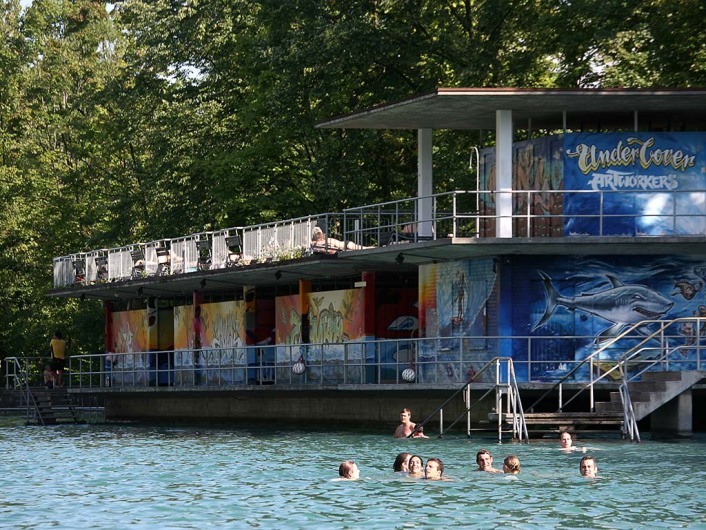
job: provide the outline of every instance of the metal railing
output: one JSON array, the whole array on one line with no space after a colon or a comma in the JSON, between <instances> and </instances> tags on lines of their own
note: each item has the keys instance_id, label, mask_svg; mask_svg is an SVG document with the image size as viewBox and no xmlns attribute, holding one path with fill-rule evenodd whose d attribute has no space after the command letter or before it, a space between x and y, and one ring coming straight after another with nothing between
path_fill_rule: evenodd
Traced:
<instances>
[{"instance_id":1,"label":"metal railing","mask_svg":"<svg viewBox=\"0 0 706 530\"><path fill-rule=\"evenodd\" d=\"M471 436L471 388L476 379L481 380L484 373L493 369L495 373L494 384L477 399L478 404L490 395L495 395L495 409L498 419L497 426L498 442L502 444L503 426L503 407L507 418L511 418L512 433L513 439L529 443L529 437L512 358L506 357L495 357L486 364L466 382L463 386L459 388L432 413L416 425L414 431L407 437L411 437L435 416L439 415L439 438L443 437L446 430L453 428L465 415L466 421L467 437ZM460 395L463 395L465 409L448 427L444 427L444 408Z\"/></svg>"},{"instance_id":2,"label":"metal railing","mask_svg":"<svg viewBox=\"0 0 706 530\"><path fill-rule=\"evenodd\" d=\"M312 230L318 225L328 237L343 241L344 245L334 251L358 250L395 244L459 237L496 237L496 224L505 220L511 221L513 237L629 236L636 237L673 236L704 236L703 223L706 215L693 207L695 197L706 201L706 190L674 190L669 191L635 190L533 190L511 191L454 191L351 208L339 213L326 213L246 227L236 227L114 248L75 253L53 259L54 288L173 274L185 274L206 268L216 269L271 260L283 260L301 257L311 251ZM498 215L495 205L506 195L511 195L512 213L504 216ZM649 210L641 211L639 205L651 198ZM225 242L235 236L238 243L230 248ZM570 199L582 205L581 211L573 207Z\"/></svg>"}]
</instances>

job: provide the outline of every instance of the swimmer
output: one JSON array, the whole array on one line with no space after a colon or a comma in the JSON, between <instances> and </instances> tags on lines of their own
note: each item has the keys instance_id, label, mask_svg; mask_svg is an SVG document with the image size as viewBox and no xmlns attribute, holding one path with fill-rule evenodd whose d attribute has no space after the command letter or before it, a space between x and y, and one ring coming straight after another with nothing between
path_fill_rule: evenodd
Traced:
<instances>
[{"instance_id":1,"label":"swimmer","mask_svg":"<svg viewBox=\"0 0 706 530\"><path fill-rule=\"evenodd\" d=\"M589 455L582 456L580 463L580 472L582 476L591 478L595 478L598 470L595 458Z\"/></svg>"},{"instance_id":2,"label":"swimmer","mask_svg":"<svg viewBox=\"0 0 706 530\"><path fill-rule=\"evenodd\" d=\"M430 438L423 433L424 428L423 425L419 424L417 424L417 425L414 429L412 435L413 438Z\"/></svg>"},{"instance_id":3,"label":"swimmer","mask_svg":"<svg viewBox=\"0 0 706 530\"><path fill-rule=\"evenodd\" d=\"M354 480L358 479L360 475L359 469L356 463L352 461L345 461L340 464L339 469L339 476L341 479Z\"/></svg>"},{"instance_id":4,"label":"swimmer","mask_svg":"<svg viewBox=\"0 0 706 530\"><path fill-rule=\"evenodd\" d=\"M444 468L443 462L437 458L430 458L427 462L424 471L424 475L425 479L430 480L442 480Z\"/></svg>"},{"instance_id":5,"label":"swimmer","mask_svg":"<svg viewBox=\"0 0 706 530\"><path fill-rule=\"evenodd\" d=\"M516 475L520 473L520 462L518 458L514 455L510 455L505 458L503 464L503 472L506 474L511 474Z\"/></svg>"},{"instance_id":6,"label":"swimmer","mask_svg":"<svg viewBox=\"0 0 706 530\"><path fill-rule=\"evenodd\" d=\"M395 438L407 438L415 430L416 424L411 421L411 411L405 407L400 413L400 425L397 427L393 436Z\"/></svg>"},{"instance_id":7,"label":"swimmer","mask_svg":"<svg viewBox=\"0 0 706 530\"><path fill-rule=\"evenodd\" d=\"M492 467L493 458L490 452L486 449L481 449L476 456L476 462L478 465L478 471L483 471L491 473L502 473L502 471L498 469Z\"/></svg>"},{"instance_id":8,"label":"swimmer","mask_svg":"<svg viewBox=\"0 0 706 530\"><path fill-rule=\"evenodd\" d=\"M561 447L562 450L566 452L580 450L584 453L586 452L586 447L581 448L574 446L574 440L573 436L570 432L566 431L562 431L559 438Z\"/></svg>"},{"instance_id":9,"label":"swimmer","mask_svg":"<svg viewBox=\"0 0 706 530\"><path fill-rule=\"evenodd\" d=\"M421 457L417 455L410 456L409 465L409 477L420 478L424 476L424 465L423 461Z\"/></svg>"},{"instance_id":10,"label":"swimmer","mask_svg":"<svg viewBox=\"0 0 706 530\"><path fill-rule=\"evenodd\" d=\"M409 473L409 461L411 457L411 453L403 452L398 454L393 465L394 472L400 472Z\"/></svg>"}]
</instances>

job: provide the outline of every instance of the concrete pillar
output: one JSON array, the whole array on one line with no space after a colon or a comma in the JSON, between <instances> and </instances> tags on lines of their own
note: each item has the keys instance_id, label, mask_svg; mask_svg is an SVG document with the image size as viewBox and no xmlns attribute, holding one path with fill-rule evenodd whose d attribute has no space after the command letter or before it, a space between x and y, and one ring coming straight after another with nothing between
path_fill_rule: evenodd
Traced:
<instances>
[{"instance_id":1,"label":"concrete pillar","mask_svg":"<svg viewBox=\"0 0 706 530\"><path fill-rule=\"evenodd\" d=\"M512 238L512 194L507 192L512 192L512 147L513 133L512 110L496 110L496 189L496 214L498 218L496 225L496 238Z\"/></svg>"},{"instance_id":2,"label":"concrete pillar","mask_svg":"<svg viewBox=\"0 0 706 530\"><path fill-rule=\"evenodd\" d=\"M652 413L650 419L652 432L658 432L667 433L683 437L691 437L693 433L693 423L692 390L687 390L682 393L665 404Z\"/></svg>"},{"instance_id":3,"label":"concrete pillar","mask_svg":"<svg viewBox=\"0 0 706 530\"><path fill-rule=\"evenodd\" d=\"M419 129L418 134L418 197L429 197L433 194L432 155L432 129ZM419 199L417 205L416 218L417 224L416 231L420 237L431 237L433 234L431 218L433 214L433 201L430 197L424 199Z\"/></svg>"}]
</instances>

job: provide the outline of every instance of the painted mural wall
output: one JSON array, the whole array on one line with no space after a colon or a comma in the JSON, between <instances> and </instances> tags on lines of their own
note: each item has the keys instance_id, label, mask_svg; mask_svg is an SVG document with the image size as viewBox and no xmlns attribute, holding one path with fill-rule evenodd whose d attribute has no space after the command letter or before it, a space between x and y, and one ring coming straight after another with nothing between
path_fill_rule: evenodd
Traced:
<instances>
[{"instance_id":1,"label":"painted mural wall","mask_svg":"<svg viewBox=\"0 0 706 530\"><path fill-rule=\"evenodd\" d=\"M364 309L362 288L345 290L309 293L309 310L308 315L310 340L312 344L323 343L323 346L311 346L306 350L305 360L309 367L306 374L309 379L340 383L364 383L366 351L363 344L345 344L351 341L363 340L364 336ZM350 366L343 367L344 359Z\"/></svg>"},{"instance_id":2,"label":"painted mural wall","mask_svg":"<svg viewBox=\"0 0 706 530\"><path fill-rule=\"evenodd\" d=\"M493 324L489 324L488 312L496 289L496 264L492 258L477 259L424 265L419 268L419 319L423 339L416 344L416 367L417 377L420 382L442 382L454 383L466 381L468 376L496 355L497 346L492 338L495 328Z\"/></svg>"},{"instance_id":3,"label":"painted mural wall","mask_svg":"<svg viewBox=\"0 0 706 530\"><path fill-rule=\"evenodd\" d=\"M566 191L564 209L567 216L565 227L565 235L681 235L706 234L706 133L676 133L663 133L564 134L564 186ZM567 193L571 189L582 193Z\"/></svg>"},{"instance_id":4,"label":"painted mural wall","mask_svg":"<svg viewBox=\"0 0 706 530\"><path fill-rule=\"evenodd\" d=\"M106 366L113 371L111 379L113 386L119 386L123 384L140 385L147 385L149 382L150 354L149 332L150 326L149 314L147 310L133 310L112 313L112 320L113 339L112 349L113 355L108 356L106 360Z\"/></svg>"},{"instance_id":5,"label":"painted mural wall","mask_svg":"<svg viewBox=\"0 0 706 530\"><path fill-rule=\"evenodd\" d=\"M255 356L246 346L245 315L245 301L229 301L224 302L199 305L198 314L191 305L174 307L174 324L175 346L174 361L176 385L206 384L213 385L236 383L245 383L249 377L248 370L249 355ZM200 341L200 349L196 347Z\"/></svg>"},{"instance_id":6,"label":"painted mural wall","mask_svg":"<svg viewBox=\"0 0 706 530\"><path fill-rule=\"evenodd\" d=\"M510 347L520 376L523 380L551 381L558 379L571 370L576 362L582 360L631 326L644 321L706 315L706 261L676 256L660 257L631 256L545 257L513 258L507 266L512 288L503 292L501 303L511 307L511 334L515 337ZM675 369L694 369L706 329L698 329L691 323L672 326L667 336L671 367ZM614 365L613 361L657 329L657 323L639 324L632 336L617 343L600 355L602 369L606 370ZM660 340L651 338L643 347L642 361L659 356ZM575 379L587 380L589 371L581 369Z\"/></svg>"},{"instance_id":7,"label":"painted mural wall","mask_svg":"<svg viewBox=\"0 0 706 530\"><path fill-rule=\"evenodd\" d=\"M523 193L515 193L513 197L513 236L544 237L570 235L703 235L706 230L706 133L686 132L660 133L623 132L619 133L575 133L538 138L513 144L513 188ZM481 150L480 190L494 190L496 185L494 148ZM483 193L480 197L481 215L495 216L495 194ZM495 221L491 218L483 218L479 228L482 236L495 235Z\"/></svg>"}]
</instances>

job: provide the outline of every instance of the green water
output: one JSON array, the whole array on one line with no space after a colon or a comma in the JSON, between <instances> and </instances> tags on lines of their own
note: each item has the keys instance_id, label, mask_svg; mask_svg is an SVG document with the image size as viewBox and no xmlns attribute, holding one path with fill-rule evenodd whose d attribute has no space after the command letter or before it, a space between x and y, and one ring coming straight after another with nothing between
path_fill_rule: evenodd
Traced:
<instances>
[{"instance_id":1,"label":"green water","mask_svg":"<svg viewBox=\"0 0 706 530\"><path fill-rule=\"evenodd\" d=\"M555 441L498 445L493 439L452 434L443 439L393 440L391 433L253 428L88 425L45 427L0 425L2 496L0 500L0 528L381 528L706 528L702 489L706 481L706 436L679 442L645 441L639 445L615 440L583 440L598 461L600 479L585 479L578 474L580 453L563 454ZM392 462L400 450L443 459L448 482L409 479L392 473ZM484 446L494 453L496 468L507 454L516 454L523 465L518 478L474 471L475 452ZM353 458L362 470L360 481L335 481L340 461Z\"/></svg>"}]
</instances>

